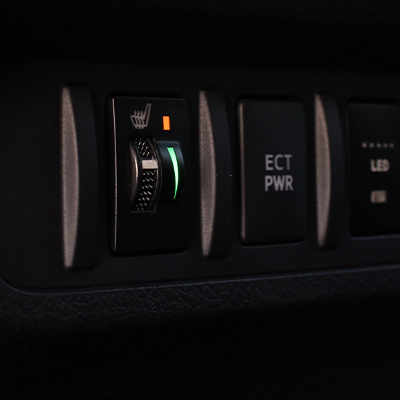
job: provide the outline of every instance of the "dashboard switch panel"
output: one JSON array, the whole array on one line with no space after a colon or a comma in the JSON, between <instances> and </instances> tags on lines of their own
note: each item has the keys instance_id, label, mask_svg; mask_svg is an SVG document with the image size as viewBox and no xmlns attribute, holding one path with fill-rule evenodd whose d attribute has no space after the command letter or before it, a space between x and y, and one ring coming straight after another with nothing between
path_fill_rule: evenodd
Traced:
<instances>
[{"instance_id":1,"label":"dashboard switch panel","mask_svg":"<svg viewBox=\"0 0 400 400\"><path fill-rule=\"evenodd\" d=\"M301 103L295 102L248 100L244 100L239 103L239 113L241 152L242 194L241 221L241 238L245 244L268 244L300 241L306 236L306 151L304 107Z\"/></svg>"},{"instance_id":2,"label":"dashboard switch panel","mask_svg":"<svg viewBox=\"0 0 400 400\"><path fill-rule=\"evenodd\" d=\"M187 174L190 170L185 166L190 158L189 145L189 127L186 100L177 99L128 97L120 97L111 99L114 177L113 184L113 204L111 236L111 248L115 254L172 252L184 250L188 245L190 237L190 179Z\"/></svg>"},{"instance_id":3,"label":"dashboard switch panel","mask_svg":"<svg viewBox=\"0 0 400 400\"><path fill-rule=\"evenodd\" d=\"M400 187L399 183L400 169L400 107L395 104L376 104L350 103L348 108L351 161L351 216L350 227L353 235L360 236L400 233Z\"/></svg>"}]
</instances>

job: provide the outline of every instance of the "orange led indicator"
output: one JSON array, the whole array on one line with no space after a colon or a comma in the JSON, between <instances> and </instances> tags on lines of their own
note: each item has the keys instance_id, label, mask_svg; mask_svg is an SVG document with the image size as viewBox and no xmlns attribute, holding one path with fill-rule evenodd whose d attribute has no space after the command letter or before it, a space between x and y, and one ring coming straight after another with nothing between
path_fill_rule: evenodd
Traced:
<instances>
[{"instance_id":1,"label":"orange led indicator","mask_svg":"<svg viewBox=\"0 0 400 400\"><path fill-rule=\"evenodd\" d=\"M163 116L163 130L170 130L170 117L168 116Z\"/></svg>"}]
</instances>

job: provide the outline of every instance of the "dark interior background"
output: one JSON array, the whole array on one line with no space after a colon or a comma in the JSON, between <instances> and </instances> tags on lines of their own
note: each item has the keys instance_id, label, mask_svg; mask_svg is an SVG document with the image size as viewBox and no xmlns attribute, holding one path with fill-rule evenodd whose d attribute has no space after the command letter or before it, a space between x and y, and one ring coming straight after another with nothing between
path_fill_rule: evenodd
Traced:
<instances>
[{"instance_id":1,"label":"dark interior background","mask_svg":"<svg viewBox=\"0 0 400 400\"><path fill-rule=\"evenodd\" d=\"M321 68L328 69L398 71L400 55L397 49L400 6L396 0L316 0L267 1L257 0L220 0L208 1L194 0L189 2L167 0L133 1L61 0L57 1L17 1L3 2L1 19L2 55L6 58L22 58L121 62L179 64L243 65L289 68Z\"/></svg>"}]
</instances>

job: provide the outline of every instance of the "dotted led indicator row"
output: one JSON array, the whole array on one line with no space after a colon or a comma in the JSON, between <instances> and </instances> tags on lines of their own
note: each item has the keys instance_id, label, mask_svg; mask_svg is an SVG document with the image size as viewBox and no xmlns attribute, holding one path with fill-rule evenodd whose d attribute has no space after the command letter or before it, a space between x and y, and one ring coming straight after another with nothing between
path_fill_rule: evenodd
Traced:
<instances>
[{"instance_id":1,"label":"dotted led indicator row","mask_svg":"<svg viewBox=\"0 0 400 400\"><path fill-rule=\"evenodd\" d=\"M379 143L381 142L376 143L370 142L371 143L363 142L362 144L362 148L376 148L381 149L379 148L388 149L388 148L392 149L395 147L394 144L395 143Z\"/></svg>"}]
</instances>

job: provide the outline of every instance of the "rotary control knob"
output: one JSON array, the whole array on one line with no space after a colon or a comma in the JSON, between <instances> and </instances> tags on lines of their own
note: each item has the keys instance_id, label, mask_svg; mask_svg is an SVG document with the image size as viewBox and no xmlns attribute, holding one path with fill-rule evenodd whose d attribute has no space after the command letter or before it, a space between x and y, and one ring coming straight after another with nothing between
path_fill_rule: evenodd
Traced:
<instances>
[{"instance_id":1,"label":"rotary control knob","mask_svg":"<svg viewBox=\"0 0 400 400\"><path fill-rule=\"evenodd\" d=\"M159 192L161 183L160 162L160 158L158 154L157 148L154 142L151 138L136 138L130 142L130 158L131 162L130 171L130 204L133 211L141 212L154 210L156 202Z\"/></svg>"},{"instance_id":2,"label":"rotary control knob","mask_svg":"<svg viewBox=\"0 0 400 400\"><path fill-rule=\"evenodd\" d=\"M141 212L156 211L156 203L161 202L164 204L172 204L177 203L182 190L184 175L184 165L183 158L179 143L175 142L157 142L152 138L136 138L130 141L130 206L133 212Z\"/></svg>"}]
</instances>

